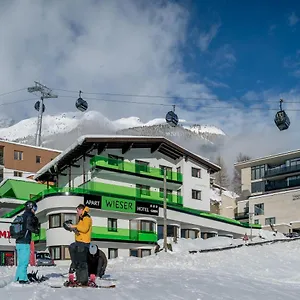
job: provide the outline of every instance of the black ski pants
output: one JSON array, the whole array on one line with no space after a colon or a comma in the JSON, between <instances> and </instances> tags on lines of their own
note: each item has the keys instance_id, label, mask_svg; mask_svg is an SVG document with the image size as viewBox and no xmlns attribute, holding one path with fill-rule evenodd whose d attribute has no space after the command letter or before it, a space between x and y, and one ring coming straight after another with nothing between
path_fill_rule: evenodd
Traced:
<instances>
[{"instance_id":1,"label":"black ski pants","mask_svg":"<svg viewBox=\"0 0 300 300\"><path fill-rule=\"evenodd\" d=\"M87 256L89 249L89 243L75 242L71 244L70 243L69 250L71 258L71 263L69 271L69 273L73 273L76 272L76 281L84 285L88 283L88 273Z\"/></svg>"}]
</instances>

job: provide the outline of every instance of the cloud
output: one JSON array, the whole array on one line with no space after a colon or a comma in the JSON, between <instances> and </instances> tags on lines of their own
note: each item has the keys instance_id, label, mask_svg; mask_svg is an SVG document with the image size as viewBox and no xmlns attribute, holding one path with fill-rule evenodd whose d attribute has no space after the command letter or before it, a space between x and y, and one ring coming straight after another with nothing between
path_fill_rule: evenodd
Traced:
<instances>
[{"instance_id":1,"label":"cloud","mask_svg":"<svg viewBox=\"0 0 300 300\"><path fill-rule=\"evenodd\" d=\"M291 149L298 147L298 133L300 129L296 118L299 113L288 109L295 109L298 104L284 103L291 120L291 126L288 131L279 132L274 123L274 116L279 106L279 96L290 101L300 101L300 92L292 91L267 91L255 95L255 101L250 101L254 94L245 93L243 100L232 98L225 102L217 99L214 89L227 86L221 82L208 77L206 81L196 80L194 75L187 72L184 65L185 53L181 50L188 42L190 16L188 11L179 5L171 2L161 5L156 1L136 1L132 0L112 1L82 1L76 0L54 1L16 1L5 1L0 11L0 63L1 67L0 84L1 93L31 86L37 80L50 87L60 96L56 99L46 99L46 114L54 114L76 110L75 105L79 90L83 91L83 97L89 101L89 110L98 111L111 120L123 117L138 116L144 123L154 118L164 118L166 112L172 108L173 99L111 96L107 95L90 94L86 92L152 95L176 95L176 111L179 117L194 123L219 126L229 136L229 140L222 150L230 167L240 151L254 157ZM235 66L237 59L232 45L226 44L212 52L213 58L211 65L216 71L223 72ZM33 107L35 100L9 105L1 106L1 114L19 120L24 118L38 116ZM11 102L33 98L26 90L0 98L0 102ZM110 100L123 100L141 102L129 104L116 103ZM144 104L146 102L164 104L169 106ZM72 90L76 92L64 92L56 89ZM214 27L211 33L217 32L220 27ZM195 96L200 99L181 99Z\"/></svg>"},{"instance_id":2,"label":"cloud","mask_svg":"<svg viewBox=\"0 0 300 300\"><path fill-rule=\"evenodd\" d=\"M295 13L296 12L293 12L289 15L288 20L289 26L293 27L294 26L298 23L300 19L299 18Z\"/></svg>"},{"instance_id":3,"label":"cloud","mask_svg":"<svg viewBox=\"0 0 300 300\"><path fill-rule=\"evenodd\" d=\"M297 78L300 77L300 50L298 50L294 56L288 56L284 58L283 62L283 66L288 69L290 70L289 74Z\"/></svg>"},{"instance_id":4,"label":"cloud","mask_svg":"<svg viewBox=\"0 0 300 300\"><path fill-rule=\"evenodd\" d=\"M202 32L199 37L198 44L199 47L202 52L206 51L208 48L213 39L215 38L218 32L221 25L220 23L216 23L216 24L211 25L210 29L206 32Z\"/></svg>"},{"instance_id":5,"label":"cloud","mask_svg":"<svg viewBox=\"0 0 300 300\"><path fill-rule=\"evenodd\" d=\"M234 66L237 60L235 55L235 51L234 50L230 44L226 44L222 46L215 51L213 60L211 62L211 66L219 70L222 70L230 68Z\"/></svg>"},{"instance_id":6,"label":"cloud","mask_svg":"<svg viewBox=\"0 0 300 300\"><path fill-rule=\"evenodd\" d=\"M216 88L228 88L230 87L226 84L222 82L209 79L210 78L205 77L204 80L207 84L209 86Z\"/></svg>"}]
</instances>

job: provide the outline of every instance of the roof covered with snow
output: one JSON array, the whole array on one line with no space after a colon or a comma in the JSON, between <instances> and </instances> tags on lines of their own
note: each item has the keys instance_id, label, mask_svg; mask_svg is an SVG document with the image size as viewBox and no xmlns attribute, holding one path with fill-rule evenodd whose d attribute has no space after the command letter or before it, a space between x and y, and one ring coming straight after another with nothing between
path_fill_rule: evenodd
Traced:
<instances>
[{"instance_id":1,"label":"roof covered with snow","mask_svg":"<svg viewBox=\"0 0 300 300\"><path fill-rule=\"evenodd\" d=\"M123 155L132 148L150 148L152 153L153 152L157 151L175 160L183 157L187 157L202 165L207 167L211 173L217 172L221 169L219 166L196 154L191 152L166 138L157 136L154 137L150 136L136 136L114 135L86 135L81 137L73 144L50 162L38 171L38 174L34 176L34 179L47 180L52 177L55 172L60 170L70 164L74 160L80 157L84 154L95 149L114 149L121 148Z\"/></svg>"},{"instance_id":2,"label":"roof covered with snow","mask_svg":"<svg viewBox=\"0 0 300 300\"><path fill-rule=\"evenodd\" d=\"M54 149L43 147L36 146L23 143L19 143L6 140L7 139L1 139L0 137L0 145L3 144L4 144L5 147L5 144L10 144L19 145L21 146L33 148L43 150L56 152L60 153L63 151L55 149Z\"/></svg>"}]
</instances>

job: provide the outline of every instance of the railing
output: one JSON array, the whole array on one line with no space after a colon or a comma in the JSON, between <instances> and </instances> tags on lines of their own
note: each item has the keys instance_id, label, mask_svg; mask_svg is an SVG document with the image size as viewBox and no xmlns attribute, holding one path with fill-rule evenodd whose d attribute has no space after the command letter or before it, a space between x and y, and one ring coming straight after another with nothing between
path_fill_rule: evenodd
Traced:
<instances>
[{"instance_id":1,"label":"railing","mask_svg":"<svg viewBox=\"0 0 300 300\"><path fill-rule=\"evenodd\" d=\"M235 216L235 220L249 219L249 213L247 212L243 212L241 213L236 213Z\"/></svg>"},{"instance_id":2,"label":"railing","mask_svg":"<svg viewBox=\"0 0 300 300\"><path fill-rule=\"evenodd\" d=\"M265 190L267 191L271 191L274 190L290 188L300 186L300 179L295 179L297 180L289 180L289 182L286 180L279 181L275 181L271 182L265 186Z\"/></svg>"},{"instance_id":3,"label":"railing","mask_svg":"<svg viewBox=\"0 0 300 300\"><path fill-rule=\"evenodd\" d=\"M269 169L265 171L265 176L263 177L269 177L279 175L300 171L300 165L295 165L297 166L290 166L286 167L278 168Z\"/></svg>"},{"instance_id":4,"label":"railing","mask_svg":"<svg viewBox=\"0 0 300 300\"><path fill-rule=\"evenodd\" d=\"M150 177L162 179L164 178L164 170L160 168L151 167L147 165L138 164L138 163L125 162L122 160L114 159L106 157L98 156L94 156L90 161L91 167L103 167L128 173L135 174L141 174L146 175ZM167 171L167 180L176 181L182 183L183 179L182 173Z\"/></svg>"}]
</instances>

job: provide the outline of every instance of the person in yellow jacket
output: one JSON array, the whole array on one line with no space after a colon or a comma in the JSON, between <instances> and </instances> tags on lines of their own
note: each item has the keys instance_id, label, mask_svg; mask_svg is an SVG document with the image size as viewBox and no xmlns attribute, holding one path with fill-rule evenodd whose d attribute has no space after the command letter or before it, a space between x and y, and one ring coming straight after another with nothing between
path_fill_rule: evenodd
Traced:
<instances>
[{"instance_id":1,"label":"person in yellow jacket","mask_svg":"<svg viewBox=\"0 0 300 300\"><path fill-rule=\"evenodd\" d=\"M69 225L70 230L75 232L75 242L71 243L69 247L69 250L71 258L71 263L69 271L69 278L68 285L80 285L84 286L88 285L88 272L87 257L91 240L92 224L92 220L89 214L89 208L83 204L77 205L77 211L78 221L76 225ZM74 274L76 271L76 283L74 280Z\"/></svg>"}]
</instances>

